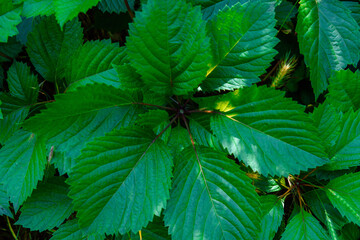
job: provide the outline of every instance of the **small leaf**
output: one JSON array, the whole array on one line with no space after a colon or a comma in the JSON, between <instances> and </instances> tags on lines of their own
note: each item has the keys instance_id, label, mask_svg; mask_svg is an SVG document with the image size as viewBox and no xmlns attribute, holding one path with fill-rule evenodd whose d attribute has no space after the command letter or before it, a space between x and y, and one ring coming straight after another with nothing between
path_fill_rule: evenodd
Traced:
<instances>
[{"instance_id":1,"label":"small leaf","mask_svg":"<svg viewBox=\"0 0 360 240\"><path fill-rule=\"evenodd\" d=\"M196 153L191 145L179 154L175 164L174 177L170 199L165 212L165 223L169 228L169 232L175 240L187 239L255 239L260 225L260 208L257 194L248 177L239 169L237 165L227 158L225 154L214 151L211 148L196 146Z\"/></svg>"},{"instance_id":2,"label":"small leaf","mask_svg":"<svg viewBox=\"0 0 360 240\"><path fill-rule=\"evenodd\" d=\"M276 197L278 196L272 195L265 195L260 198L260 202L262 207L262 212L261 231L258 236L257 239L262 240L272 240L274 237L282 221L284 213L284 209L283 202Z\"/></svg>"},{"instance_id":3,"label":"small leaf","mask_svg":"<svg viewBox=\"0 0 360 240\"><path fill-rule=\"evenodd\" d=\"M330 240L330 239L326 232L322 227L315 217L308 213L303 210L293 217L290 221L286 227L285 231L282 235L281 240Z\"/></svg>"},{"instance_id":4,"label":"small leaf","mask_svg":"<svg viewBox=\"0 0 360 240\"><path fill-rule=\"evenodd\" d=\"M119 232L123 234L129 231L137 232L147 225L154 215L159 216L169 197L171 178L172 159L166 146L160 139L156 139L151 130L124 128L121 130L113 131L104 137L97 138L84 149L68 181L71 186L70 197L74 199L75 208L78 212L81 227L88 228L88 233L104 233L111 234Z\"/></svg>"},{"instance_id":5,"label":"small leaf","mask_svg":"<svg viewBox=\"0 0 360 240\"><path fill-rule=\"evenodd\" d=\"M306 65L310 68L310 78L316 99L327 88L330 75L332 70L338 71L344 68L349 64L357 63L359 61L360 39L359 25L355 21L351 15L349 10L338 0L328 0L324 1L310 0L301 0L299 9L298 20L296 28L300 48L300 52L304 55ZM340 23L337 19L341 19Z\"/></svg>"},{"instance_id":6,"label":"small leaf","mask_svg":"<svg viewBox=\"0 0 360 240\"><path fill-rule=\"evenodd\" d=\"M10 37L6 43L1 43L0 41L0 52L13 59L21 52L23 46L17 41L15 37ZM12 60L6 57L0 56L0 63L4 62L8 62Z\"/></svg>"},{"instance_id":7,"label":"small leaf","mask_svg":"<svg viewBox=\"0 0 360 240\"><path fill-rule=\"evenodd\" d=\"M5 189L4 190L4 186L1 182L0 184L0 216L5 215L10 217L13 218L13 216L9 208L10 207L9 200L10 200Z\"/></svg>"},{"instance_id":8,"label":"small leaf","mask_svg":"<svg viewBox=\"0 0 360 240\"><path fill-rule=\"evenodd\" d=\"M211 39L212 53L213 59L207 74L207 78L200 87L206 91L239 89L246 86L248 87L261 80L258 76L262 74L270 64L276 54L274 47L279 41L275 38L276 32L275 25L274 2L266 2L254 0L243 5L237 4L230 8L226 8L217 15L216 18L208 23L207 28Z\"/></svg>"},{"instance_id":9,"label":"small leaf","mask_svg":"<svg viewBox=\"0 0 360 240\"><path fill-rule=\"evenodd\" d=\"M30 67L27 66L27 64L19 62L14 62L11 66L8 72L8 76L7 80L9 89L11 95L19 99L24 101L25 103L30 104L36 103L38 97L38 93L39 89L37 77L31 73Z\"/></svg>"},{"instance_id":10,"label":"small leaf","mask_svg":"<svg viewBox=\"0 0 360 240\"><path fill-rule=\"evenodd\" d=\"M59 83L61 78L64 78L65 72L65 67L68 62L68 59L73 55L75 51L82 43L83 36L80 22L75 20L65 24L62 32L54 16L44 17L39 22L28 35L27 49L26 49L31 61L34 65L36 69L47 81Z\"/></svg>"},{"instance_id":11,"label":"small leaf","mask_svg":"<svg viewBox=\"0 0 360 240\"><path fill-rule=\"evenodd\" d=\"M131 60L132 65L142 77L145 86L151 90L160 94L171 95L184 95L194 90L205 78L208 62L210 57L209 48L209 40L206 36L204 24L201 18L201 13L199 7L193 8L183 0L174 1L162 0L149 0L147 4L143 5L142 12L137 12L133 24L130 25L129 37L127 40L128 54Z\"/></svg>"},{"instance_id":12,"label":"small leaf","mask_svg":"<svg viewBox=\"0 0 360 240\"><path fill-rule=\"evenodd\" d=\"M89 9L97 4L100 0L74 0L70 1L66 0L53 0L53 2L55 9L55 15L62 29L66 22L67 22L71 20L77 16L80 12L85 12Z\"/></svg>"},{"instance_id":13,"label":"small leaf","mask_svg":"<svg viewBox=\"0 0 360 240\"><path fill-rule=\"evenodd\" d=\"M24 227L29 228L33 231L40 231L50 230L55 227L59 227L59 226L65 219L69 217L72 212L72 203L71 199L67 196L68 192L68 187L65 183L65 177L52 177L45 182L39 183L38 187L33 193L30 198L28 198L21 209L21 213L18 220L15 224L21 225Z\"/></svg>"},{"instance_id":14,"label":"small leaf","mask_svg":"<svg viewBox=\"0 0 360 240\"><path fill-rule=\"evenodd\" d=\"M2 0L2 2L0 5L0 33L1 31L0 38L0 43L3 42L7 42L8 38L17 34L18 34L18 31L16 27L22 20L20 16L22 9L21 7L15 6L13 5L12 0Z\"/></svg>"},{"instance_id":15,"label":"small leaf","mask_svg":"<svg viewBox=\"0 0 360 240\"><path fill-rule=\"evenodd\" d=\"M360 225L360 172L354 173L346 174L330 181L326 189L326 193L330 200L333 205L338 209L340 213L355 224Z\"/></svg>"},{"instance_id":16,"label":"small leaf","mask_svg":"<svg viewBox=\"0 0 360 240\"><path fill-rule=\"evenodd\" d=\"M124 0L101 0L98 5L97 7L103 12L107 12L111 13L115 12L115 13L119 14L122 12L127 12L127 8ZM134 9L135 0L127 0L130 8L131 10L135 10Z\"/></svg>"},{"instance_id":17,"label":"small leaf","mask_svg":"<svg viewBox=\"0 0 360 240\"><path fill-rule=\"evenodd\" d=\"M44 141L34 134L23 130L18 130L5 144L0 150L0 169L0 182L3 183L8 195L11 201L14 205L15 211L16 212L20 206L31 194L33 189L36 188L38 181L42 179L46 163L45 146Z\"/></svg>"}]
</instances>

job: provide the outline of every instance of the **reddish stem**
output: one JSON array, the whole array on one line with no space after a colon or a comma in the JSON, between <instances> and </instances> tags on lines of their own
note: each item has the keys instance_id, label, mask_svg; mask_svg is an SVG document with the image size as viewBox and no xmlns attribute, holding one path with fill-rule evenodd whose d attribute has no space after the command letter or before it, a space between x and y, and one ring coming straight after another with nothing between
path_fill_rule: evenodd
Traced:
<instances>
[{"instance_id":1,"label":"reddish stem","mask_svg":"<svg viewBox=\"0 0 360 240\"><path fill-rule=\"evenodd\" d=\"M126 6L128 12L132 20L133 20L134 16L135 17L133 13L134 12L132 12L127 0L124 0L124 2Z\"/></svg>"}]
</instances>

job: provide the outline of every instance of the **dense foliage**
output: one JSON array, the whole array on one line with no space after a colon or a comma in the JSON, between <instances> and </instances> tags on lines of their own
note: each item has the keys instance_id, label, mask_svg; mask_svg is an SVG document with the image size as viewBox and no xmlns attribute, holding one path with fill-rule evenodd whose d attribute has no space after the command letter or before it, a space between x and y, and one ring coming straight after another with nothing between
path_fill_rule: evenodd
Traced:
<instances>
[{"instance_id":1,"label":"dense foliage","mask_svg":"<svg viewBox=\"0 0 360 240\"><path fill-rule=\"evenodd\" d=\"M356 70L360 57L360 4L356 1L324 0L141 0L3 0L0 5L0 211L2 228L0 234L1 238L69 240L96 239L245 239L281 239L286 240L309 239L332 239L355 240L360 238L360 72Z\"/></svg>"}]
</instances>

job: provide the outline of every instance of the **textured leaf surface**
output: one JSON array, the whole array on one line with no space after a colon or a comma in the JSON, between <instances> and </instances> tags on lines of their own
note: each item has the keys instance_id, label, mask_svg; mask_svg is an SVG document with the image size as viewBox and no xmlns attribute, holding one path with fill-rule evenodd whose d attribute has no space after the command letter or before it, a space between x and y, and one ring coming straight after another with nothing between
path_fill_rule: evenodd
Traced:
<instances>
[{"instance_id":1,"label":"textured leaf surface","mask_svg":"<svg viewBox=\"0 0 360 240\"><path fill-rule=\"evenodd\" d=\"M358 2L346 1L341 2L351 11L351 14L352 16L359 25L360 25L360 4Z\"/></svg>"},{"instance_id":2,"label":"textured leaf surface","mask_svg":"<svg viewBox=\"0 0 360 240\"><path fill-rule=\"evenodd\" d=\"M207 27L211 40L212 51L213 59L211 63L211 67L207 73L207 78L201 86L203 90L209 91L220 90L231 90L249 86L256 82L260 81L258 76L262 74L270 64L277 51L272 48L279 42L275 37L276 33L275 24L274 2L264 2L255 0L243 5L237 4L230 8L226 8L218 14L216 18L208 23Z\"/></svg>"},{"instance_id":3,"label":"textured leaf surface","mask_svg":"<svg viewBox=\"0 0 360 240\"><path fill-rule=\"evenodd\" d=\"M325 103L318 106L311 115L311 117L314 121L314 125L318 130L320 138L322 139L327 153L331 151L333 146L336 144L336 141L339 136L341 132L341 124L342 114L337 111L331 104L325 104L329 101L326 101Z\"/></svg>"},{"instance_id":4,"label":"textured leaf surface","mask_svg":"<svg viewBox=\"0 0 360 240\"><path fill-rule=\"evenodd\" d=\"M294 216L286 227L285 231L282 235L282 240L331 240L327 234L315 217L305 211L301 211L301 212Z\"/></svg>"},{"instance_id":5,"label":"textured leaf surface","mask_svg":"<svg viewBox=\"0 0 360 240\"><path fill-rule=\"evenodd\" d=\"M112 64L120 64L123 59L125 55L125 48L119 48L117 44L113 44L108 40L104 40L100 41L91 41L87 42L76 51L71 58L70 62L67 66L66 71L66 80L67 84L74 84L74 87L70 86L70 90L90 83L104 83L108 85L112 85L111 82L119 82L119 80L115 70L113 68Z\"/></svg>"},{"instance_id":6,"label":"textured leaf surface","mask_svg":"<svg viewBox=\"0 0 360 240\"><path fill-rule=\"evenodd\" d=\"M67 196L68 190L68 185L65 184L65 177L52 177L44 183L40 183L36 190L35 189L33 193L30 198L26 201L21 209L21 214L18 221L16 223L32 230L33 231L37 230L41 232L55 227L59 227L64 220L69 217L72 211L72 200Z\"/></svg>"},{"instance_id":7,"label":"textured leaf surface","mask_svg":"<svg viewBox=\"0 0 360 240\"><path fill-rule=\"evenodd\" d=\"M6 55L11 58L14 58L21 52L22 48L22 43L21 45L18 41L17 42L15 37L10 37L6 43L1 43L0 41L0 52L4 53ZM10 61L10 59L2 56L0 56L0 63Z\"/></svg>"},{"instance_id":8,"label":"textured leaf surface","mask_svg":"<svg viewBox=\"0 0 360 240\"><path fill-rule=\"evenodd\" d=\"M0 168L0 182L3 183L8 195L14 206L16 212L20 206L31 193L34 188L36 188L37 183L43 176L46 163L45 148L44 142L32 133L22 130L18 130L5 144L5 146L0 149Z\"/></svg>"},{"instance_id":9,"label":"textured leaf surface","mask_svg":"<svg viewBox=\"0 0 360 240\"><path fill-rule=\"evenodd\" d=\"M338 71L344 68L349 64L355 63L359 60L360 38L359 26L352 17L349 10L338 0L328 0L324 1L310 0L301 0L299 9L298 20L296 28L300 48L300 52L304 55L306 65L310 68L310 77L316 98L328 87L328 79L332 70Z\"/></svg>"},{"instance_id":10,"label":"textured leaf surface","mask_svg":"<svg viewBox=\"0 0 360 240\"><path fill-rule=\"evenodd\" d=\"M341 131L337 138L336 143L331 149L329 153L330 162L324 165L324 169L329 170L336 170L347 169L354 166L358 166L360 162L360 109L355 113L352 109L342 116L342 120L339 124Z\"/></svg>"},{"instance_id":11,"label":"textured leaf surface","mask_svg":"<svg viewBox=\"0 0 360 240\"><path fill-rule=\"evenodd\" d=\"M284 213L284 209L283 202L276 197L278 196L272 195L265 195L260 198L260 200L262 208L262 212L261 231L256 239L261 240L272 240L274 237L282 221L282 220Z\"/></svg>"},{"instance_id":12,"label":"textured leaf surface","mask_svg":"<svg viewBox=\"0 0 360 240\"><path fill-rule=\"evenodd\" d=\"M5 189L4 190L4 186L1 182L0 185L0 216L5 215L11 217L13 217L11 212L9 208L10 204L9 205L9 200L10 200Z\"/></svg>"},{"instance_id":13,"label":"textured leaf surface","mask_svg":"<svg viewBox=\"0 0 360 240\"><path fill-rule=\"evenodd\" d=\"M33 63L37 71L48 81L55 82L60 82L58 81L65 76L65 67L68 62L68 59L73 55L75 51L82 43L82 38L83 36L80 22L74 20L66 24L65 25L62 32L54 16L42 18L39 24L35 25L32 31L28 36L27 51L30 57L31 62Z\"/></svg>"},{"instance_id":14,"label":"textured leaf surface","mask_svg":"<svg viewBox=\"0 0 360 240\"><path fill-rule=\"evenodd\" d=\"M291 21L292 20L290 19L295 17L297 13L297 9L291 2L283 0L276 8L276 14L275 18L278 20L277 25L280 25L280 27L283 23Z\"/></svg>"},{"instance_id":15,"label":"textured leaf surface","mask_svg":"<svg viewBox=\"0 0 360 240\"><path fill-rule=\"evenodd\" d=\"M143 129L122 129L108 134L104 137L98 138L84 149L73 172L68 180L71 186L70 197L74 199L75 208L78 212L81 227L88 227L89 233L114 233L119 232L123 234L131 230L136 233L151 220L154 214L159 216L169 197L171 178L172 159L167 148L159 139L154 142L155 136L151 131Z\"/></svg>"},{"instance_id":16,"label":"textured leaf surface","mask_svg":"<svg viewBox=\"0 0 360 240\"><path fill-rule=\"evenodd\" d=\"M260 208L257 194L248 177L230 160L226 158L224 154L215 151L209 148L196 146L197 154L194 151L193 147L191 146L182 151L178 158L175 168L171 197L165 212L165 222L173 239L254 239L259 228L260 220Z\"/></svg>"},{"instance_id":17,"label":"textured leaf surface","mask_svg":"<svg viewBox=\"0 0 360 240\"><path fill-rule=\"evenodd\" d=\"M360 172L354 173L346 174L342 176L335 179L331 180L327 186L326 192L332 204L338 209L340 213L355 224L360 225Z\"/></svg>"},{"instance_id":18,"label":"textured leaf surface","mask_svg":"<svg viewBox=\"0 0 360 240\"><path fill-rule=\"evenodd\" d=\"M30 67L27 66L27 64L19 62L14 62L11 66L8 72L8 77L7 79L8 85L11 95L23 101L28 104L32 104L37 101L38 93L39 89L37 77L31 73Z\"/></svg>"},{"instance_id":19,"label":"textured leaf surface","mask_svg":"<svg viewBox=\"0 0 360 240\"><path fill-rule=\"evenodd\" d=\"M176 1L160 0L149 0L147 4L143 5L142 12L137 12L134 22L130 27L129 36L127 41L128 53L132 65L142 77L144 82L148 88L155 92L171 95L183 95L188 93L198 86L205 77L210 56L209 49L209 40L206 36L204 24L201 18L201 13L199 7L193 8L183 0Z\"/></svg>"},{"instance_id":20,"label":"textured leaf surface","mask_svg":"<svg viewBox=\"0 0 360 240\"><path fill-rule=\"evenodd\" d=\"M26 121L23 125L49 140L48 144L54 145L56 151L66 152L67 156L73 159L79 155L86 142L90 141L96 137L101 136L115 128L119 128L128 126L136 116L139 111L139 108L130 104L138 99L131 95L131 93L125 92L110 86L94 84L77 89L77 91L55 96L55 102L47 105L48 109ZM62 169L66 171L71 169L71 164L69 169Z\"/></svg>"},{"instance_id":21,"label":"textured leaf surface","mask_svg":"<svg viewBox=\"0 0 360 240\"><path fill-rule=\"evenodd\" d=\"M289 173L294 174L298 174L302 170L322 165L327 162L327 157L325 154L316 130L313 126L313 122L303 111L302 107L289 99L283 98L283 93L269 88L252 86L254 87L239 90L225 95L214 103L215 107L221 113L215 113L211 118L211 126L212 130L224 147L228 149L229 153L243 161L255 171L266 176L269 175L288 176Z\"/></svg>"},{"instance_id":22,"label":"textured leaf surface","mask_svg":"<svg viewBox=\"0 0 360 240\"><path fill-rule=\"evenodd\" d=\"M0 100L3 102L0 106L3 115L3 119L0 119L0 144L4 144L7 139L18 129L20 128L20 123L22 123L26 118L30 108L25 102L10 95L4 93L0 93Z\"/></svg>"},{"instance_id":23,"label":"textured leaf surface","mask_svg":"<svg viewBox=\"0 0 360 240\"><path fill-rule=\"evenodd\" d=\"M23 8L22 15L28 17L26 18L35 17L40 15L44 15L49 16L55 13L55 8L53 2L53 0L25 0L23 6Z\"/></svg>"},{"instance_id":24,"label":"textured leaf surface","mask_svg":"<svg viewBox=\"0 0 360 240\"><path fill-rule=\"evenodd\" d=\"M100 0L74 0L70 1L66 0L53 0L53 2L55 9L55 15L61 27L62 28L66 22L71 20L77 16L80 12L85 12L89 9L97 4Z\"/></svg>"},{"instance_id":25,"label":"textured leaf surface","mask_svg":"<svg viewBox=\"0 0 360 240\"><path fill-rule=\"evenodd\" d=\"M346 218L342 217L338 210L334 208L334 207L330 201L326 194L323 190L313 190L315 191L306 192L308 193L304 194L304 200L305 198L307 204L309 205L312 212L323 224L325 224L330 220L334 229L340 230L348 221Z\"/></svg>"},{"instance_id":26,"label":"textured leaf surface","mask_svg":"<svg viewBox=\"0 0 360 240\"><path fill-rule=\"evenodd\" d=\"M118 14L122 12L126 12L127 10L124 0L101 0L98 5L98 7L101 11L105 12L105 11L110 13L114 12ZM131 10L135 10L134 9L135 0L128 0L128 3Z\"/></svg>"},{"instance_id":27,"label":"textured leaf surface","mask_svg":"<svg viewBox=\"0 0 360 240\"><path fill-rule=\"evenodd\" d=\"M329 92L327 95L327 101L333 105L337 107L342 111L345 112L352 108L356 111L360 108L360 99L358 94L360 90L360 71L356 71L354 74L351 70L343 70L334 72L329 80L330 82L329 88Z\"/></svg>"},{"instance_id":28,"label":"textured leaf surface","mask_svg":"<svg viewBox=\"0 0 360 240\"><path fill-rule=\"evenodd\" d=\"M75 219L68 221L60 226L58 230L54 232L52 237L51 240L80 240L87 239L84 237L83 239L81 229L78 223L78 219Z\"/></svg>"},{"instance_id":29,"label":"textured leaf surface","mask_svg":"<svg viewBox=\"0 0 360 240\"><path fill-rule=\"evenodd\" d=\"M130 64L124 64L122 65L113 65L118 75L117 81L113 84L119 85L119 88L137 89L141 89L143 85L143 83L141 79L141 77L136 71ZM148 92L147 90L144 92Z\"/></svg>"},{"instance_id":30,"label":"textured leaf surface","mask_svg":"<svg viewBox=\"0 0 360 240\"><path fill-rule=\"evenodd\" d=\"M20 16L22 9L23 8L19 7L13 5L11 0L3 0L0 5L0 43L3 42L7 42L8 38L17 34L18 34L18 31L16 27L22 20Z\"/></svg>"}]
</instances>

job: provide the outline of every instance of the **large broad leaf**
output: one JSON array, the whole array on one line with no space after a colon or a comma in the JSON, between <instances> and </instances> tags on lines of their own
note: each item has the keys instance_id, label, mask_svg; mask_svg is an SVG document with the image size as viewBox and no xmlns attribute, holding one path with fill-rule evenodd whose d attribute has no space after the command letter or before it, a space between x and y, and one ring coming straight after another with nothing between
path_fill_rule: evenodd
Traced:
<instances>
[{"instance_id":1,"label":"large broad leaf","mask_svg":"<svg viewBox=\"0 0 360 240\"><path fill-rule=\"evenodd\" d=\"M23 8L22 15L28 18L37 16L42 15L50 16L51 15L55 13L55 8L53 2L53 0L25 0L23 4Z\"/></svg>"},{"instance_id":2,"label":"large broad leaf","mask_svg":"<svg viewBox=\"0 0 360 240\"><path fill-rule=\"evenodd\" d=\"M237 165L225 156L225 154L214 151L210 148L196 146L196 153L191 145L180 153L176 162L171 197L165 212L165 222L169 227L169 232L175 240L200 239L255 239L260 225L260 207L257 193L251 184L251 180L239 169Z\"/></svg>"},{"instance_id":3,"label":"large broad leaf","mask_svg":"<svg viewBox=\"0 0 360 240\"><path fill-rule=\"evenodd\" d=\"M207 27L211 40L213 60L207 73L207 78L201 86L203 90L209 91L218 90L231 90L241 88L245 86L250 86L254 83L260 81L259 75L263 74L277 52L273 47L279 42L275 37L277 32L275 28L275 23L274 2L264 2L255 0L243 5L237 4L231 8L226 8L218 13L215 19L209 22Z\"/></svg>"},{"instance_id":4,"label":"large broad leaf","mask_svg":"<svg viewBox=\"0 0 360 240\"><path fill-rule=\"evenodd\" d=\"M142 77L146 87L156 92L171 95L183 95L188 93L198 86L205 77L210 57L209 48L209 40L206 36L204 23L201 18L200 7L193 8L183 0L174 1L162 0L149 0L147 4L143 5L142 12L137 12L134 23L130 25L129 37L127 41L128 55L130 56L132 65Z\"/></svg>"},{"instance_id":5,"label":"large broad leaf","mask_svg":"<svg viewBox=\"0 0 360 240\"><path fill-rule=\"evenodd\" d=\"M273 195L265 195L260 198L262 209L261 231L256 239L261 240L270 240L274 239L274 237L282 221L284 213L284 209L283 202L277 196Z\"/></svg>"},{"instance_id":6,"label":"large broad leaf","mask_svg":"<svg viewBox=\"0 0 360 240\"><path fill-rule=\"evenodd\" d=\"M12 0L2 0L0 7L0 43L3 42L7 42L8 38L8 37L16 35L18 31L16 27L22 20L20 16L22 9L21 7L15 6L13 5Z\"/></svg>"},{"instance_id":7,"label":"large broad leaf","mask_svg":"<svg viewBox=\"0 0 360 240\"><path fill-rule=\"evenodd\" d=\"M72 212L72 200L67 196L68 192L68 185L65 184L65 177L52 177L45 182L41 183L33 193L30 198L26 201L21 209L21 214L16 224L22 225L24 227L29 228L33 231L40 231L50 230L55 227L59 227L64 220L69 217Z\"/></svg>"},{"instance_id":8,"label":"large broad leaf","mask_svg":"<svg viewBox=\"0 0 360 240\"><path fill-rule=\"evenodd\" d=\"M0 93L0 99L2 103L0 106L3 115L3 119L0 119L0 144L4 144L4 143L14 132L20 128L20 124L24 121L28 114L30 107L27 103L21 100L10 95L4 93Z\"/></svg>"},{"instance_id":9,"label":"large broad leaf","mask_svg":"<svg viewBox=\"0 0 360 240\"><path fill-rule=\"evenodd\" d=\"M60 79L64 77L65 73L65 67L68 62L68 59L73 55L75 51L82 43L82 38L83 36L80 22L74 20L66 24L65 25L62 32L54 16L42 18L39 24L35 25L32 31L28 36L27 51L31 61L34 65L37 71L48 81L59 83Z\"/></svg>"},{"instance_id":10,"label":"large broad leaf","mask_svg":"<svg viewBox=\"0 0 360 240\"><path fill-rule=\"evenodd\" d=\"M347 174L332 180L329 183L326 187L326 192L332 204L338 209L341 214L351 221L360 226L360 172Z\"/></svg>"},{"instance_id":11,"label":"large broad leaf","mask_svg":"<svg viewBox=\"0 0 360 240\"><path fill-rule=\"evenodd\" d=\"M43 177L44 171L46 165L45 146L44 142L34 134L23 130L18 130L5 144L5 146L0 149L0 182L4 184L4 186L11 201L14 205L15 211L17 211L20 206L32 192L32 191L36 186L38 181Z\"/></svg>"},{"instance_id":12,"label":"large broad leaf","mask_svg":"<svg viewBox=\"0 0 360 240\"><path fill-rule=\"evenodd\" d=\"M92 83L102 83L118 87L119 83L119 79L115 69L114 70L112 64L121 64L125 56L125 48L119 48L117 44L111 44L110 40L104 40L102 41L93 41L87 42L76 51L71 58L70 62L67 66L66 71L66 80L67 84L71 84L69 90L73 90L81 86Z\"/></svg>"},{"instance_id":13,"label":"large broad leaf","mask_svg":"<svg viewBox=\"0 0 360 240\"><path fill-rule=\"evenodd\" d=\"M104 234L86 235L85 232L86 229L84 229L79 226L78 219L74 219L68 221L60 226L58 230L54 232L52 237L51 240L104 240L105 236Z\"/></svg>"},{"instance_id":14,"label":"large broad leaf","mask_svg":"<svg viewBox=\"0 0 360 240\"><path fill-rule=\"evenodd\" d=\"M301 212L294 216L286 227L285 231L282 235L282 240L330 240L330 239L326 232L322 227L315 217L308 213L303 210Z\"/></svg>"},{"instance_id":15,"label":"large broad leaf","mask_svg":"<svg viewBox=\"0 0 360 240\"><path fill-rule=\"evenodd\" d=\"M211 126L212 130L224 147L228 149L229 153L234 154L238 159L243 161L255 171L266 176L269 175L288 176L288 174L297 174L302 170L322 165L327 162L327 158L317 132L310 118L303 112L303 108L298 104L289 99L284 98L284 93L269 88L252 86L254 87L239 90L225 95L212 105L220 112L212 114L211 121Z\"/></svg>"},{"instance_id":16,"label":"large broad leaf","mask_svg":"<svg viewBox=\"0 0 360 240\"><path fill-rule=\"evenodd\" d=\"M138 99L130 93L119 90L110 86L94 84L77 89L77 91L55 96L56 102L47 105L48 109L37 115L29 119L24 123L24 127L38 133L47 139L49 139L48 144L55 146L56 151L66 152L67 157L73 159L79 155L86 142L90 141L96 137L101 136L115 128L119 128L127 126L131 123L139 112L139 108L130 104ZM73 164L69 164L67 169L61 169L64 171L70 171Z\"/></svg>"},{"instance_id":17,"label":"large broad leaf","mask_svg":"<svg viewBox=\"0 0 360 240\"><path fill-rule=\"evenodd\" d=\"M18 62L14 62L7 73L8 75L7 81L10 92L11 95L23 101L28 104L32 104L37 101L39 88L37 77L31 73L30 67L29 67L24 63Z\"/></svg>"},{"instance_id":18,"label":"large broad leaf","mask_svg":"<svg viewBox=\"0 0 360 240\"><path fill-rule=\"evenodd\" d=\"M354 166L358 166L360 163L360 110L355 112L351 109L342 117L342 121L339 121L339 126L341 130L335 143L330 150L329 153L330 162L323 166L324 169L329 170L336 170L347 169ZM336 114L333 116L328 116L332 118L336 118Z\"/></svg>"},{"instance_id":19,"label":"large broad leaf","mask_svg":"<svg viewBox=\"0 0 360 240\"><path fill-rule=\"evenodd\" d=\"M80 12L85 12L89 9L97 4L100 0L71 0L73 1L65 0L53 0L53 2L55 9L55 15L62 29L66 22L71 20L77 16Z\"/></svg>"},{"instance_id":20,"label":"large broad leaf","mask_svg":"<svg viewBox=\"0 0 360 240\"><path fill-rule=\"evenodd\" d=\"M105 11L110 13L114 12L118 14L119 14L122 12L126 12L127 10L127 8L124 0L101 0L98 5L98 7L101 11L105 12ZM128 3L131 10L135 10L134 9L135 0L128 0Z\"/></svg>"},{"instance_id":21,"label":"large broad leaf","mask_svg":"<svg viewBox=\"0 0 360 240\"><path fill-rule=\"evenodd\" d=\"M327 95L327 101L338 108L342 111L345 112L352 108L356 111L360 108L360 99L358 95L360 88L360 71L356 71L354 74L350 69L333 72L329 80L330 84L329 85L329 92Z\"/></svg>"},{"instance_id":22,"label":"large broad leaf","mask_svg":"<svg viewBox=\"0 0 360 240\"><path fill-rule=\"evenodd\" d=\"M332 70L338 71L344 68L349 64L355 63L359 60L360 42L360 37L359 26L351 15L349 10L338 0L328 0L324 1L310 0L301 0L300 5L296 30L298 34L298 39L300 48L300 52L304 55L306 65L310 68L310 78L316 98L327 88L330 75Z\"/></svg>"},{"instance_id":23,"label":"large broad leaf","mask_svg":"<svg viewBox=\"0 0 360 240\"><path fill-rule=\"evenodd\" d=\"M160 139L156 139L154 134L150 130L125 128L121 130L111 132L104 137L98 138L93 142L89 143L78 160L73 172L70 177L68 182L71 186L70 197L74 199L75 208L78 212L81 227L88 228L89 233L119 233L123 234L129 231L137 232L147 225L154 215L159 216L168 199L172 173L171 169L173 164L168 148Z\"/></svg>"},{"instance_id":24,"label":"large broad leaf","mask_svg":"<svg viewBox=\"0 0 360 240\"><path fill-rule=\"evenodd\" d=\"M0 216L5 215L10 217L14 217L13 216L9 208L10 207L9 200L10 200L5 189L4 190L4 186L1 182L0 184Z\"/></svg>"}]
</instances>

